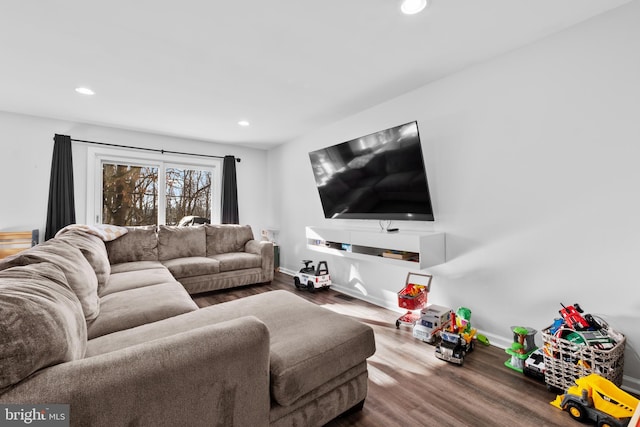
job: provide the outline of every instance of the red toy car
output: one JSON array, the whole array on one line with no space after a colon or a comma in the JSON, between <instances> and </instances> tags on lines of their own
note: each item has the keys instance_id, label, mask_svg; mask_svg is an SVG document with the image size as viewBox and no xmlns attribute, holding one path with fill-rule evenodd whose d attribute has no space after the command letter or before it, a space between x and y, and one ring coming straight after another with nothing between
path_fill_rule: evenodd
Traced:
<instances>
[{"instance_id":1,"label":"red toy car","mask_svg":"<svg viewBox=\"0 0 640 427\"><path fill-rule=\"evenodd\" d=\"M561 304L563 308L559 312L564 320L566 326L577 331L594 330L599 330L601 327L590 314L582 316L583 311L577 303L568 307Z\"/></svg>"}]
</instances>

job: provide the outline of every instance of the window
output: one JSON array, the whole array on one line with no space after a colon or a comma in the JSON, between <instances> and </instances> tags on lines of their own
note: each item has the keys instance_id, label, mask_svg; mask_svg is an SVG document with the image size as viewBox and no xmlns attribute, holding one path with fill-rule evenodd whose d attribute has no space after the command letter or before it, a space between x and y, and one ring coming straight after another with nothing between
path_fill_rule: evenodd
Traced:
<instances>
[{"instance_id":1,"label":"window","mask_svg":"<svg viewBox=\"0 0 640 427\"><path fill-rule=\"evenodd\" d=\"M220 177L221 161L214 159L198 159L194 162L187 162L178 156L154 155L145 158L125 157L121 151L110 149L97 149L90 147L88 151L88 171L89 181L87 187L88 197L87 210L88 218L95 218L95 222L125 226L151 225L160 224L175 225L185 216L204 217L216 224L220 219Z\"/></svg>"},{"instance_id":2,"label":"window","mask_svg":"<svg viewBox=\"0 0 640 427\"><path fill-rule=\"evenodd\" d=\"M180 219L186 216L195 216L207 218L211 218L211 172L204 170L170 167L165 170L166 186L166 211L165 218L167 224L173 225L177 224Z\"/></svg>"},{"instance_id":3,"label":"window","mask_svg":"<svg viewBox=\"0 0 640 427\"><path fill-rule=\"evenodd\" d=\"M102 223L125 226L147 225L156 224L158 215L158 167L140 166L102 162Z\"/></svg>"}]
</instances>

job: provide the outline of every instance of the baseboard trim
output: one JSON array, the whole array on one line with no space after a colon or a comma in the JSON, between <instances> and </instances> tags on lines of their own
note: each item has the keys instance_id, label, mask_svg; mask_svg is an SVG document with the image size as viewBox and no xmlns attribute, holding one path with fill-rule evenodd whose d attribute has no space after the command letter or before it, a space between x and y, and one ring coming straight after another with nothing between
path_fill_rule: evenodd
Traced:
<instances>
[{"instance_id":1,"label":"baseboard trim","mask_svg":"<svg viewBox=\"0 0 640 427\"><path fill-rule=\"evenodd\" d=\"M624 375L623 378L623 383L621 387L623 389L628 392L637 395L635 396L640 395L640 381L639 379Z\"/></svg>"},{"instance_id":2,"label":"baseboard trim","mask_svg":"<svg viewBox=\"0 0 640 427\"><path fill-rule=\"evenodd\" d=\"M281 267L278 270L278 272L291 276L293 276L297 273L295 271L291 270Z\"/></svg>"}]
</instances>

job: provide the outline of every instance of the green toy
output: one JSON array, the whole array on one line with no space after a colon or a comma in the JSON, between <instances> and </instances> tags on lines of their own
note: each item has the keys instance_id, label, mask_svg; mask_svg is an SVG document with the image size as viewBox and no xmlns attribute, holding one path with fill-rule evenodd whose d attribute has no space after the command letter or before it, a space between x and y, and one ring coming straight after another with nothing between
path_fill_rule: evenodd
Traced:
<instances>
[{"instance_id":1,"label":"green toy","mask_svg":"<svg viewBox=\"0 0 640 427\"><path fill-rule=\"evenodd\" d=\"M466 307L459 307L456 312L456 325L458 328L458 332L464 335L469 335L473 331L472 336L476 338L478 342L486 346L490 345L489 339L485 335L477 333L477 332L471 325L470 318L471 320L471 310Z\"/></svg>"},{"instance_id":2,"label":"green toy","mask_svg":"<svg viewBox=\"0 0 640 427\"><path fill-rule=\"evenodd\" d=\"M537 331L534 329L528 327L516 326L511 326L514 336L514 342L510 348L505 349L505 352L512 357L503 364L509 368L522 373L524 366L524 361L528 358L531 353L537 349L534 338Z\"/></svg>"}]
</instances>

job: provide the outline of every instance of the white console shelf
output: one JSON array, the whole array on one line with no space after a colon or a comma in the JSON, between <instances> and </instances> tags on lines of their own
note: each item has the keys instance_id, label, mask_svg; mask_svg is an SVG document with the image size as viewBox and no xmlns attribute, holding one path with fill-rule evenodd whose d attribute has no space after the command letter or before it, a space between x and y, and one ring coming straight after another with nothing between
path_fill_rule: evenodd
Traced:
<instances>
[{"instance_id":1,"label":"white console shelf","mask_svg":"<svg viewBox=\"0 0 640 427\"><path fill-rule=\"evenodd\" d=\"M307 247L312 250L333 255L353 258L367 261L380 262L416 269L425 269L445 262L445 234L441 232L414 232L408 231L388 232L372 230L345 229L312 227L306 227Z\"/></svg>"}]
</instances>

